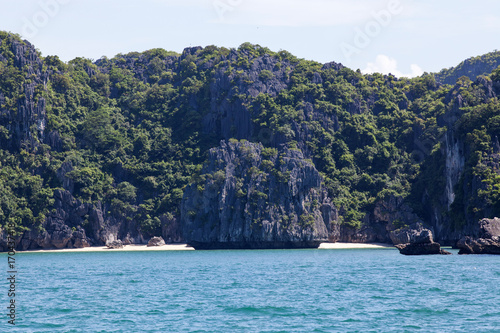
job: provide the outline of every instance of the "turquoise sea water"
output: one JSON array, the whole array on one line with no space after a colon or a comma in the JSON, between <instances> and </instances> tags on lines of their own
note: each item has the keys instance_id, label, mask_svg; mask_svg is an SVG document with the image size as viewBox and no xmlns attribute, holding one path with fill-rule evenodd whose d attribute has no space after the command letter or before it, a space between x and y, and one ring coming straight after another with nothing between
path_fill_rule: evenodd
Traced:
<instances>
[{"instance_id":1,"label":"turquoise sea water","mask_svg":"<svg viewBox=\"0 0 500 333\"><path fill-rule=\"evenodd\" d=\"M8 325L6 315L0 324L0 331L39 332L500 332L500 256L433 256L405 257L393 249L379 250L310 250L121 252L97 253L16 253L18 273L16 301L18 318L15 329ZM7 293L8 285L5 281L1 299L4 310L8 304ZM6 275L7 256L1 255L3 261Z\"/></svg>"}]
</instances>

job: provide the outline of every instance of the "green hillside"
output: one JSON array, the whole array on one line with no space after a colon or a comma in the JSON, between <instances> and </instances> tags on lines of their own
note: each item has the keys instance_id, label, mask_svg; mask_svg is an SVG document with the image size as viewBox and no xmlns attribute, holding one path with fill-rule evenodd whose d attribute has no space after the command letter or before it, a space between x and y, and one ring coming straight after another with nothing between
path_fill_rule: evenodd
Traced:
<instances>
[{"instance_id":1,"label":"green hillside","mask_svg":"<svg viewBox=\"0 0 500 333\"><path fill-rule=\"evenodd\" d=\"M438 84L454 81L456 77L485 71L496 63L499 53L487 55L487 66L474 60L464 62L459 68L413 79L399 79L378 74L366 75L334 63L322 64L297 58L285 51L275 52L263 47L246 43L235 49L209 47L185 49L182 55L158 49L119 55L94 61L79 57L65 64L55 56L42 57L33 45L3 31L0 35L0 224L15 223L20 247L42 247L39 235L69 229L75 233L82 228L90 244L103 244L105 230L117 225L117 238L179 235L182 222L180 206L186 185L198 179L209 149L218 146L220 141L234 139L260 143L266 148L297 149L319 170L329 197L338 210L338 222L349 235L369 229L382 235L388 222L392 229L413 223L414 217L439 230L438 237L448 239L453 232L461 232L479 218L500 216L500 185L498 143L500 132L500 106L496 95L500 92L500 69L474 80L462 78L451 86Z\"/></svg>"}]
</instances>

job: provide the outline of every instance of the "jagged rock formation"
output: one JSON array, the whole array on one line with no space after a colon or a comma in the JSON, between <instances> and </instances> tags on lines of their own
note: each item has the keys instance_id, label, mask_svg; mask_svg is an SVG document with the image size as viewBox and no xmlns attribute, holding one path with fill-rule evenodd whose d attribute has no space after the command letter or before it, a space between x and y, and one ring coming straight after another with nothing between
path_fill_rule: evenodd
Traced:
<instances>
[{"instance_id":1,"label":"jagged rock formation","mask_svg":"<svg viewBox=\"0 0 500 333\"><path fill-rule=\"evenodd\" d=\"M109 249L120 249L124 247L124 245L122 241L120 240L115 240L113 241L107 242L106 245Z\"/></svg>"},{"instance_id":2,"label":"jagged rock formation","mask_svg":"<svg viewBox=\"0 0 500 333\"><path fill-rule=\"evenodd\" d=\"M182 213L185 238L190 245L198 249L249 248L292 248L317 247L322 242L328 240L328 232L334 227L337 217L337 210L330 202L321 184L321 177L310 161L305 160L300 150L286 149L280 150L266 149L260 144L232 141L228 142L222 141L219 148L210 149L209 157L199 181L186 189L182 203Z\"/></svg>"},{"instance_id":3,"label":"jagged rock formation","mask_svg":"<svg viewBox=\"0 0 500 333\"><path fill-rule=\"evenodd\" d=\"M466 236L458 241L457 246L460 249L459 254L500 254L500 218L495 218L493 219L484 219L480 221L476 227L478 230L477 237Z\"/></svg>"},{"instance_id":4,"label":"jagged rock formation","mask_svg":"<svg viewBox=\"0 0 500 333\"><path fill-rule=\"evenodd\" d=\"M147 245L149 247L156 247L165 245L165 242L162 237L154 237L150 239Z\"/></svg>"},{"instance_id":5,"label":"jagged rock formation","mask_svg":"<svg viewBox=\"0 0 500 333\"><path fill-rule=\"evenodd\" d=\"M39 56L34 46L27 42L22 42L14 38L10 39L11 47L11 51L14 57L14 64L17 68L25 70L25 77L23 82L19 82L22 86L24 96L17 101L17 110L12 110L2 109L1 106L5 101L5 96L0 92L0 124L4 126L11 131L13 139L1 146L13 149L18 149L22 147L27 150L32 151L41 144L44 137L44 131L47 123L46 106L46 99L35 92L36 88L46 86L50 73L44 69L42 60Z\"/></svg>"},{"instance_id":6,"label":"jagged rock formation","mask_svg":"<svg viewBox=\"0 0 500 333\"><path fill-rule=\"evenodd\" d=\"M395 231L391 232L391 238L394 237L394 239L406 241L406 243L396 244L395 245L399 250L401 254L408 255L429 255L442 254L447 255L452 254L441 249L439 243L434 242L432 234L430 230L422 228L418 231L414 229L407 229Z\"/></svg>"},{"instance_id":7,"label":"jagged rock formation","mask_svg":"<svg viewBox=\"0 0 500 333\"><path fill-rule=\"evenodd\" d=\"M66 64L54 56L43 58L29 42L0 31L0 218L18 223L17 249L80 247L105 244L120 239L124 244L145 243L152 237L161 235L166 242L182 242L184 231L192 242L214 242L214 247L275 247L314 246L318 240L353 242L390 242L407 244L413 231L421 232L423 224L441 244L453 245L465 236L480 237L474 222L500 213L497 185L500 175L499 112L500 71L474 78L481 65L465 62L475 82L463 77L453 87L440 85L439 76L427 75L407 81L390 76L361 74L336 63L321 64L299 59L285 51L275 52L247 42L237 49L192 47L179 54L156 49L92 61L80 57ZM226 140L222 147L211 151L203 176L193 185L188 185L210 150L222 140ZM5 246L6 233L1 231L0 248ZM232 142L235 138L256 143Z\"/></svg>"},{"instance_id":8,"label":"jagged rock formation","mask_svg":"<svg viewBox=\"0 0 500 333\"><path fill-rule=\"evenodd\" d=\"M433 174L415 198L422 205L418 215L433 232L437 240L442 244L455 246L458 240L466 236L477 236L477 229L474 222L486 216L495 216L495 209L487 195L483 194L488 192L488 186L495 174L500 175L499 163L500 159L497 135L493 135L488 141L483 143L485 152L477 153L478 147L471 143L466 134L470 129L467 124L472 121L470 114L466 115L467 109L479 101L487 103L496 97L500 91L497 87L498 83L485 76L479 76L475 82L465 79L461 80L450 90L445 98L445 104L449 106L447 111L437 119L439 124L446 127L446 132L441 136L436 150L424 149L422 155L426 158L422 168L428 168L428 174ZM474 98L463 94L463 87L474 84L477 88ZM489 118L483 118L483 122L489 123ZM490 118L496 114L492 109Z\"/></svg>"}]
</instances>

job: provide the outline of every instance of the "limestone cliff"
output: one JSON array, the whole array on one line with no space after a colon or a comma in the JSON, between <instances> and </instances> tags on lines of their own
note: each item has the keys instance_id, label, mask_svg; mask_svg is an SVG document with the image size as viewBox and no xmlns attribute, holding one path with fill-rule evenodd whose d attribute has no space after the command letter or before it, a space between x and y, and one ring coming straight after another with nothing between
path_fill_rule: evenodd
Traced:
<instances>
[{"instance_id":1,"label":"limestone cliff","mask_svg":"<svg viewBox=\"0 0 500 333\"><path fill-rule=\"evenodd\" d=\"M127 243L146 243L151 236L162 236L167 243L188 240L200 248L311 247L322 241L406 243L410 234L425 226L439 242L452 245L465 236L478 236L474 226L481 218L500 216L500 126L498 95L500 91L500 70L473 80L461 77L454 86L440 85L432 74L405 81L389 75L364 75L336 63L321 64L246 43L237 49L189 47L180 54L159 49L101 58L95 62L80 57L65 64L55 56L43 57L30 43L8 33L0 33L0 225L13 220L18 227L18 249L79 247L105 244L117 240ZM0 247L5 235L0 233Z\"/></svg>"},{"instance_id":2,"label":"limestone cliff","mask_svg":"<svg viewBox=\"0 0 500 333\"><path fill-rule=\"evenodd\" d=\"M288 149L265 149L262 145L248 142L222 141L219 148L210 149L208 160L197 182L187 188L183 198L181 211L184 235L188 243L198 249L239 248L288 248L317 247L321 241L327 241L329 232L334 226L337 219L337 210L330 202L322 185L322 178L310 161L305 160L300 150Z\"/></svg>"},{"instance_id":3,"label":"limestone cliff","mask_svg":"<svg viewBox=\"0 0 500 333\"><path fill-rule=\"evenodd\" d=\"M455 246L458 240L466 236L478 237L477 221L485 217L494 217L497 212L488 194L495 182L495 175L500 175L500 149L497 135L492 137L489 133L495 132L491 130L486 131L484 126L482 128L487 134L479 147L471 138L473 133L468 133L468 123L474 120L474 105L478 99L486 103L492 99L496 99L498 89L495 82L481 75L474 83L469 81L459 82L449 93L447 97L448 109L438 121L448 130L440 137L439 150L433 151L434 163L430 163L431 158L424 164L439 170L434 179L429 182L420 200L427 211L421 216L433 231L437 240L444 244ZM469 84L474 84L476 88L476 100L471 100L470 96L464 97L461 93L462 87ZM482 125L487 125L490 120L487 117ZM492 116L497 115L492 110Z\"/></svg>"}]
</instances>

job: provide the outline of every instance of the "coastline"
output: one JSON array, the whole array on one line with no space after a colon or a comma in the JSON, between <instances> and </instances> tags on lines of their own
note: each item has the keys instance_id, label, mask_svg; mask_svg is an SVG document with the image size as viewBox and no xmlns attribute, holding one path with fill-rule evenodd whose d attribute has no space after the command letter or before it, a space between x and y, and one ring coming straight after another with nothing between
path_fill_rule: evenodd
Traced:
<instances>
[{"instance_id":1,"label":"coastline","mask_svg":"<svg viewBox=\"0 0 500 333\"><path fill-rule=\"evenodd\" d=\"M148 247L147 245L137 244L132 244L130 245L124 245L124 247L120 249L111 249L104 246L97 246L80 248L48 249L46 250L42 249L38 250L16 251L16 253L54 253L77 252L125 252L148 251L189 251L195 249L186 245L188 244L169 244L161 246L156 246Z\"/></svg>"},{"instance_id":2,"label":"coastline","mask_svg":"<svg viewBox=\"0 0 500 333\"><path fill-rule=\"evenodd\" d=\"M148 251L192 251L196 249L185 244L168 244L161 246L149 247L146 245L139 245L133 244L131 245L126 245L120 249L110 249L105 246L78 248L68 249L70 248L58 249L38 250L16 251L16 253L49 253L84 252L125 252ZM394 248L394 246L390 244L376 243L321 243L318 249L375 249Z\"/></svg>"},{"instance_id":3,"label":"coastline","mask_svg":"<svg viewBox=\"0 0 500 333\"><path fill-rule=\"evenodd\" d=\"M319 249L376 249L395 248L394 245L385 243L345 243L337 242L335 243L321 243L319 247Z\"/></svg>"}]
</instances>

